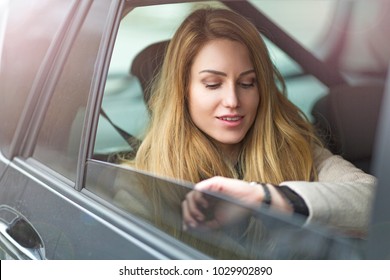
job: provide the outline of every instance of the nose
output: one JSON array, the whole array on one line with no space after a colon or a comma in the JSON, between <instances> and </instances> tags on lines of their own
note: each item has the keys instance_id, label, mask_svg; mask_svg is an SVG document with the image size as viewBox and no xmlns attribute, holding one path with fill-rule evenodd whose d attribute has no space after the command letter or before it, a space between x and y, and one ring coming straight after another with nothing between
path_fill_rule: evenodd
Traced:
<instances>
[{"instance_id":1,"label":"nose","mask_svg":"<svg viewBox=\"0 0 390 280\"><path fill-rule=\"evenodd\" d=\"M223 96L222 105L229 108L234 108L239 107L239 98L237 89L235 85L230 85L223 94Z\"/></svg>"}]
</instances>

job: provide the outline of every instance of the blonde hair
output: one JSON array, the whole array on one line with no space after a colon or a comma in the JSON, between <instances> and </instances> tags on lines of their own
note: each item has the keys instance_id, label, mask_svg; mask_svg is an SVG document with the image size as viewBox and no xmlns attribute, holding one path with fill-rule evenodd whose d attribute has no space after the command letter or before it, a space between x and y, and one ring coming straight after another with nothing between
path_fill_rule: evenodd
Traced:
<instances>
[{"instance_id":1,"label":"blonde hair","mask_svg":"<svg viewBox=\"0 0 390 280\"><path fill-rule=\"evenodd\" d=\"M161 70L154 85L150 102L151 120L148 132L137 153L134 163L136 168L149 171L161 175L196 182L216 175L277 184L287 180L301 180L308 181L316 178L316 172L313 161L313 144L318 142L311 125L300 110L287 99L284 93L284 82L271 60L267 48L255 26L242 16L232 11L224 9L202 9L194 12L182 23L169 44ZM253 125L246 135L239 158L239 170L229 162L208 137L195 126L190 117L187 101L191 66L196 55L208 41L222 38L240 42L248 48L256 73L260 99L257 116ZM282 86L282 90L278 89L278 84Z\"/></svg>"}]
</instances>

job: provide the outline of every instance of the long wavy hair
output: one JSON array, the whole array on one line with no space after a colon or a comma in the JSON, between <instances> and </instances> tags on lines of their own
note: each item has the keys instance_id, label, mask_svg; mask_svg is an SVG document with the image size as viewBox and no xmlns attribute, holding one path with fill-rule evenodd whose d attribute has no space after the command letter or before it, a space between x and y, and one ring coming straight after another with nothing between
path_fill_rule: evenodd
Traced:
<instances>
[{"instance_id":1,"label":"long wavy hair","mask_svg":"<svg viewBox=\"0 0 390 280\"><path fill-rule=\"evenodd\" d=\"M197 182L216 175L253 181L259 181L276 184L288 180L315 180L317 176L313 161L313 144L318 142L312 127L301 111L286 98L283 79L271 61L267 48L258 31L252 23L237 13L226 9L214 9L208 8L195 11L183 22L171 40L160 72L157 76L152 90L152 94L149 104L151 112L151 120L149 129L137 153L134 164L136 168L149 171L159 175ZM197 128L191 119L188 107L188 97L191 67L195 57L205 44L214 39L226 39L240 42L248 48L256 74L260 100L256 119L244 139L237 165L232 164L213 143L210 138Z\"/></svg>"}]
</instances>

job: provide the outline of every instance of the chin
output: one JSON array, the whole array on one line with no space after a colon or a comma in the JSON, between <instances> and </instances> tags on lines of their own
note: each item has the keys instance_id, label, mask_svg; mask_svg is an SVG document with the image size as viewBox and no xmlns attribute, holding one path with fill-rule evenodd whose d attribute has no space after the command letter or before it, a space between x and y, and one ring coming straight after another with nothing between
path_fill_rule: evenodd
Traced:
<instances>
[{"instance_id":1,"label":"chin","mask_svg":"<svg viewBox=\"0 0 390 280\"><path fill-rule=\"evenodd\" d=\"M222 144L227 145L236 145L241 143L243 139L244 138L237 138L233 139L222 139L216 140Z\"/></svg>"}]
</instances>

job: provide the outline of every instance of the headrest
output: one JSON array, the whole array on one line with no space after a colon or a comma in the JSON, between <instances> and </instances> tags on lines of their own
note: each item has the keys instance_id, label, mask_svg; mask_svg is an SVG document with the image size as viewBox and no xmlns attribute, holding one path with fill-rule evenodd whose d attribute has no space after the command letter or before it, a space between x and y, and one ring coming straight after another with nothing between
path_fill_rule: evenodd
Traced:
<instances>
[{"instance_id":1,"label":"headrest","mask_svg":"<svg viewBox=\"0 0 390 280\"><path fill-rule=\"evenodd\" d=\"M169 41L158 42L148 46L136 55L135 59L134 59L130 69L130 73L138 78L141 84L142 88L144 92L144 99L146 104L148 103L150 96L150 91L151 83L153 79L160 69L164 58L166 49L168 45Z\"/></svg>"},{"instance_id":2,"label":"headrest","mask_svg":"<svg viewBox=\"0 0 390 280\"><path fill-rule=\"evenodd\" d=\"M350 161L354 161L371 158L374 146L376 129L378 121L380 108L384 90L384 85L344 85L331 88L328 94L320 100L314 107L312 112L317 125L327 128L332 137L331 140L334 140L333 147L333 152L341 153L343 157Z\"/></svg>"}]
</instances>

